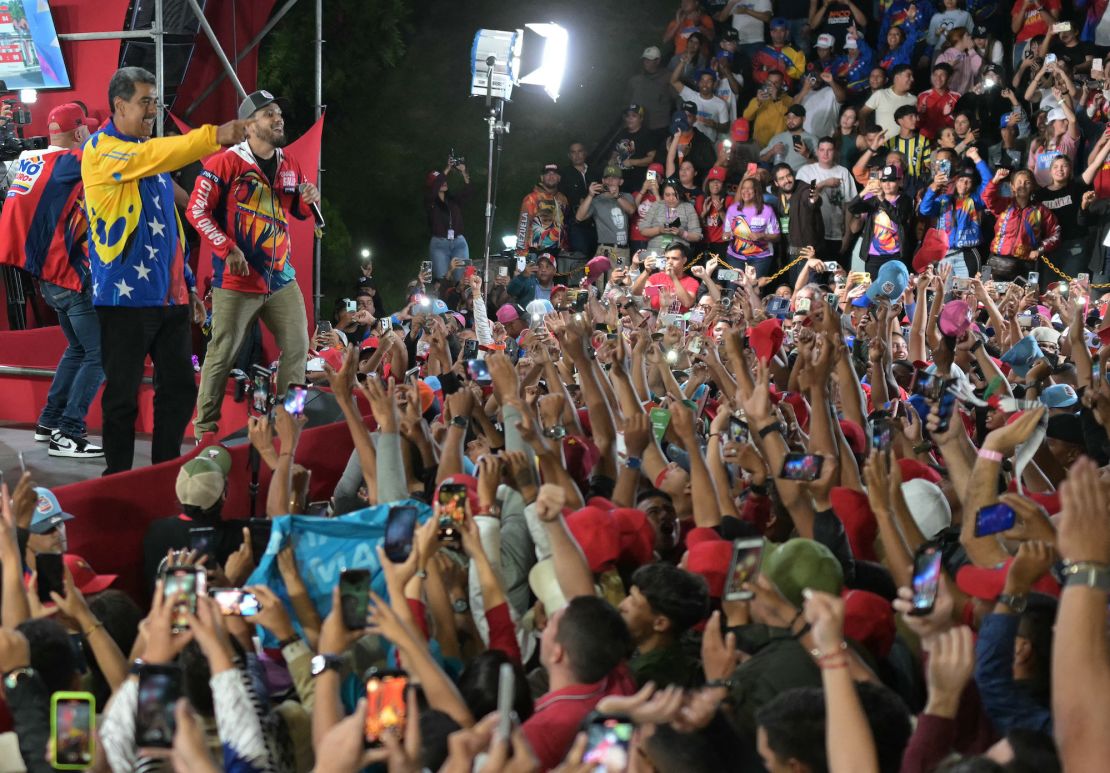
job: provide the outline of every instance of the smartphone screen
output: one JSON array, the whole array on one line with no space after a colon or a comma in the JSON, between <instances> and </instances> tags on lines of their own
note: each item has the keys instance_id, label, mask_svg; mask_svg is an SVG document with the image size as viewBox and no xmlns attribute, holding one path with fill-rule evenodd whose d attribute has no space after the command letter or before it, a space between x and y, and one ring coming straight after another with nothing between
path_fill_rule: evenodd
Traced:
<instances>
[{"instance_id":1,"label":"smartphone screen","mask_svg":"<svg viewBox=\"0 0 1110 773\"><path fill-rule=\"evenodd\" d=\"M624 771L628 769L630 758L629 747L636 726L625 717L601 715L591 719L587 731L587 746L582 760L595 771Z\"/></svg>"},{"instance_id":2,"label":"smartphone screen","mask_svg":"<svg viewBox=\"0 0 1110 773\"><path fill-rule=\"evenodd\" d=\"M401 671L378 671L372 669L365 681L366 703L365 743L370 746L380 745L382 736L388 732L399 738L403 736L407 712L406 691L408 683L407 674Z\"/></svg>"},{"instance_id":3,"label":"smartphone screen","mask_svg":"<svg viewBox=\"0 0 1110 773\"><path fill-rule=\"evenodd\" d=\"M379 320L379 333L384 334L390 332L392 329L392 322L390 317L385 317Z\"/></svg>"},{"instance_id":4,"label":"smartphone screen","mask_svg":"<svg viewBox=\"0 0 1110 773\"><path fill-rule=\"evenodd\" d=\"M196 614L198 594L203 596L206 582L206 575L203 569L192 567L171 567L165 572L163 590L165 599L173 603L172 630L178 632L189 629L188 614Z\"/></svg>"},{"instance_id":5,"label":"smartphone screen","mask_svg":"<svg viewBox=\"0 0 1110 773\"><path fill-rule=\"evenodd\" d=\"M462 359L467 360L468 361L477 357L478 349L478 343L477 339L469 339L464 342L462 352Z\"/></svg>"},{"instance_id":6,"label":"smartphone screen","mask_svg":"<svg viewBox=\"0 0 1110 773\"><path fill-rule=\"evenodd\" d=\"M176 702L181 696L181 671L177 665L157 665L145 664L138 667L139 680L135 734L135 743L138 748L171 748L176 728L175 713Z\"/></svg>"},{"instance_id":7,"label":"smartphone screen","mask_svg":"<svg viewBox=\"0 0 1110 773\"><path fill-rule=\"evenodd\" d=\"M992 280L992 268L988 265L984 265L980 267L980 278L984 285Z\"/></svg>"},{"instance_id":8,"label":"smartphone screen","mask_svg":"<svg viewBox=\"0 0 1110 773\"><path fill-rule=\"evenodd\" d=\"M270 541L270 537L272 532L273 522L266 518L253 518L248 520L247 524L250 536L252 555L257 564L266 552Z\"/></svg>"},{"instance_id":9,"label":"smartphone screen","mask_svg":"<svg viewBox=\"0 0 1110 773\"><path fill-rule=\"evenodd\" d=\"M743 585L752 581L759 572L764 544L763 539L738 539L733 541L733 549L724 594L724 599L730 601L751 599L754 594L749 590L744 590Z\"/></svg>"},{"instance_id":10,"label":"smartphone screen","mask_svg":"<svg viewBox=\"0 0 1110 773\"><path fill-rule=\"evenodd\" d=\"M877 451L882 452L886 452L890 448L893 436L890 418L885 413L875 416L872 420L872 448Z\"/></svg>"},{"instance_id":11,"label":"smartphone screen","mask_svg":"<svg viewBox=\"0 0 1110 773\"><path fill-rule=\"evenodd\" d=\"M729 438L731 442L739 444L746 444L750 437L747 423L738 417L732 416L729 420Z\"/></svg>"},{"instance_id":12,"label":"smartphone screen","mask_svg":"<svg viewBox=\"0 0 1110 773\"><path fill-rule=\"evenodd\" d=\"M1010 530L1015 525L1016 519L1015 511L1009 506L1003 503L998 503L980 508L976 514L974 534L977 538Z\"/></svg>"},{"instance_id":13,"label":"smartphone screen","mask_svg":"<svg viewBox=\"0 0 1110 773\"><path fill-rule=\"evenodd\" d=\"M498 737L508 739L511 733L513 718L513 709L515 701L515 672L511 663L502 663L499 670L497 712L498 710Z\"/></svg>"},{"instance_id":14,"label":"smartphone screen","mask_svg":"<svg viewBox=\"0 0 1110 773\"><path fill-rule=\"evenodd\" d=\"M51 732L53 743L53 768L65 770L80 770L88 768L93 764L95 753L95 699L92 694L83 692L55 692L51 697Z\"/></svg>"},{"instance_id":15,"label":"smartphone screen","mask_svg":"<svg viewBox=\"0 0 1110 773\"><path fill-rule=\"evenodd\" d=\"M350 630L360 630L366 627L366 619L369 607L370 570L366 569L346 569L341 573L339 586L342 618L345 626Z\"/></svg>"},{"instance_id":16,"label":"smartphone screen","mask_svg":"<svg viewBox=\"0 0 1110 773\"><path fill-rule=\"evenodd\" d=\"M284 407L287 413L291 415L302 415L304 411L306 397L308 389L307 385L291 383L288 388L284 400Z\"/></svg>"},{"instance_id":17,"label":"smartphone screen","mask_svg":"<svg viewBox=\"0 0 1110 773\"><path fill-rule=\"evenodd\" d=\"M261 609L261 605L256 596L252 593L239 588L210 588L209 594L224 615L232 616L251 617L258 614Z\"/></svg>"},{"instance_id":18,"label":"smartphone screen","mask_svg":"<svg viewBox=\"0 0 1110 773\"><path fill-rule=\"evenodd\" d=\"M200 556L208 556L210 562L214 562L217 558L216 551L216 544L217 536L215 527L202 527L194 526L189 528L189 549L196 552L198 560Z\"/></svg>"},{"instance_id":19,"label":"smartphone screen","mask_svg":"<svg viewBox=\"0 0 1110 773\"><path fill-rule=\"evenodd\" d=\"M37 588L40 602L44 603L53 603L51 596L52 591L61 595L65 594L64 577L64 565L62 555L57 553L36 553Z\"/></svg>"},{"instance_id":20,"label":"smartphone screen","mask_svg":"<svg viewBox=\"0 0 1110 773\"><path fill-rule=\"evenodd\" d=\"M383 543L383 549L389 560L395 563L402 563L407 560L412 551L414 531L417 523L417 509L412 506L395 506L390 508L388 515Z\"/></svg>"},{"instance_id":21,"label":"smartphone screen","mask_svg":"<svg viewBox=\"0 0 1110 773\"><path fill-rule=\"evenodd\" d=\"M505 341L505 353L514 364L516 363L519 358L519 344L516 339L512 337L508 337Z\"/></svg>"},{"instance_id":22,"label":"smartphone screen","mask_svg":"<svg viewBox=\"0 0 1110 773\"><path fill-rule=\"evenodd\" d=\"M940 549L932 545L924 545L915 556L913 570L913 594L911 614L916 615L926 615L933 611L939 587L941 564L943 555Z\"/></svg>"},{"instance_id":23,"label":"smartphone screen","mask_svg":"<svg viewBox=\"0 0 1110 773\"><path fill-rule=\"evenodd\" d=\"M785 457L780 477L787 480L800 481L814 481L820 476L823 463L823 457L816 455L797 452L788 452Z\"/></svg>"},{"instance_id":24,"label":"smartphone screen","mask_svg":"<svg viewBox=\"0 0 1110 773\"><path fill-rule=\"evenodd\" d=\"M470 378L476 383L482 386L486 386L492 384L492 379L489 371L488 366L484 360L476 359L469 359L467 362L467 368Z\"/></svg>"},{"instance_id":25,"label":"smartphone screen","mask_svg":"<svg viewBox=\"0 0 1110 773\"><path fill-rule=\"evenodd\" d=\"M458 530L466 517L466 510L468 502L468 493L465 485L445 483L440 486L437 497L438 507L439 528L441 539L446 539L457 542L461 539Z\"/></svg>"}]
</instances>

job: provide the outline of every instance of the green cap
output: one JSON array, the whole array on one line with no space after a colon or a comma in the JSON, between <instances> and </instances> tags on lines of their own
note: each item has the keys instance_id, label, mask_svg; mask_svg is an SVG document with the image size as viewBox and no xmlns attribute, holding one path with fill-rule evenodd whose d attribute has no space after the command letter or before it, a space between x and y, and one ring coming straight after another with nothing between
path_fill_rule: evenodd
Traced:
<instances>
[{"instance_id":1,"label":"green cap","mask_svg":"<svg viewBox=\"0 0 1110 773\"><path fill-rule=\"evenodd\" d=\"M623 176L622 170L616 166L611 165L605 167L603 173L602 177L605 178L611 177L622 178Z\"/></svg>"},{"instance_id":2,"label":"green cap","mask_svg":"<svg viewBox=\"0 0 1110 773\"><path fill-rule=\"evenodd\" d=\"M761 571L795 607L801 608L804 602L802 591L807 588L839 596L843 583L843 570L835 555L824 545L810 539L794 538L764 553Z\"/></svg>"}]
</instances>

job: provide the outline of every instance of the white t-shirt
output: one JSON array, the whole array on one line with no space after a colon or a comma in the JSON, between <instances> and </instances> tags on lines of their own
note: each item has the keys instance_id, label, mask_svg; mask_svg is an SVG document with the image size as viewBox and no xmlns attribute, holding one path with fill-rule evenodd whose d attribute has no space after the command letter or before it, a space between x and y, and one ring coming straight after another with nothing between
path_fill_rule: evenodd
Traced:
<instances>
[{"instance_id":1,"label":"white t-shirt","mask_svg":"<svg viewBox=\"0 0 1110 773\"><path fill-rule=\"evenodd\" d=\"M826 170L817 163L811 163L800 168L795 176L799 180L814 184L833 178L841 180L840 186L830 186L819 191L823 202L821 207L826 239L841 239L844 234L844 205L858 193L856 183L848 169L837 164Z\"/></svg>"},{"instance_id":2,"label":"white t-shirt","mask_svg":"<svg viewBox=\"0 0 1110 773\"><path fill-rule=\"evenodd\" d=\"M695 127L708 137L712 142L716 142L719 134L719 130L703 122L707 120L716 121L727 125L729 121L729 108L721 98L714 96L707 99L703 98L700 93L688 87L684 87L680 94L682 100L693 101L697 106L697 113L698 121Z\"/></svg>"},{"instance_id":3,"label":"white t-shirt","mask_svg":"<svg viewBox=\"0 0 1110 773\"><path fill-rule=\"evenodd\" d=\"M743 13L738 13L737 9L744 8L761 13L768 13L772 11L771 0L743 0L734 7L732 24L739 34L739 44L761 43L765 41L765 27L764 22L750 15Z\"/></svg>"},{"instance_id":4,"label":"white t-shirt","mask_svg":"<svg viewBox=\"0 0 1110 773\"><path fill-rule=\"evenodd\" d=\"M803 126L805 131L819 138L827 136L833 136L837 133L841 105L836 97L836 93L831 87L825 87L818 90L811 90L801 103L806 110L806 115Z\"/></svg>"},{"instance_id":5,"label":"white t-shirt","mask_svg":"<svg viewBox=\"0 0 1110 773\"><path fill-rule=\"evenodd\" d=\"M719 78L715 92L716 96L725 102L728 113L728 122L730 126L737 119L737 96L732 90L730 82L727 78ZM736 72L734 76L739 84L743 87L744 81L743 76Z\"/></svg>"},{"instance_id":6,"label":"white t-shirt","mask_svg":"<svg viewBox=\"0 0 1110 773\"><path fill-rule=\"evenodd\" d=\"M894 114L898 108L904 105L909 105L916 108L917 100L916 96L908 92L901 96L897 96L891 88L886 88L872 94L864 105L874 111L875 123L887 132L887 138L892 137L898 134L900 128L894 118Z\"/></svg>"}]
</instances>

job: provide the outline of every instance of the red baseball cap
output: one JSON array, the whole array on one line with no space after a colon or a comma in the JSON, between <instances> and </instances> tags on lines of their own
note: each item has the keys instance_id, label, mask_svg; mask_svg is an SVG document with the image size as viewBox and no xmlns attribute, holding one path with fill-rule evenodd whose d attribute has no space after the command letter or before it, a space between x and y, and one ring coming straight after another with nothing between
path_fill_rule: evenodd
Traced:
<instances>
[{"instance_id":1,"label":"red baseball cap","mask_svg":"<svg viewBox=\"0 0 1110 773\"><path fill-rule=\"evenodd\" d=\"M844 634L864 646L878 658L885 658L893 645L896 633L895 620L891 603L882 597L872 592L860 590L849 590L842 596L845 604Z\"/></svg>"},{"instance_id":2,"label":"red baseball cap","mask_svg":"<svg viewBox=\"0 0 1110 773\"><path fill-rule=\"evenodd\" d=\"M942 481L942 476L933 468L915 459L901 458L898 462L901 472L903 482L907 482L915 479L923 479L931 483L939 485Z\"/></svg>"},{"instance_id":3,"label":"red baseball cap","mask_svg":"<svg viewBox=\"0 0 1110 773\"><path fill-rule=\"evenodd\" d=\"M634 566L641 566L652 562L655 537L654 529L643 510L634 508L619 508L611 510L611 515L617 524L620 532L620 561Z\"/></svg>"},{"instance_id":4,"label":"red baseball cap","mask_svg":"<svg viewBox=\"0 0 1110 773\"><path fill-rule=\"evenodd\" d=\"M694 544L689 550L686 557L686 570L690 572L701 576L706 580L710 597L718 599L722 597L724 591L726 578L732 555L732 543L724 540L719 539L715 541L704 541Z\"/></svg>"},{"instance_id":5,"label":"red baseball cap","mask_svg":"<svg viewBox=\"0 0 1110 773\"><path fill-rule=\"evenodd\" d=\"M878 524L872 511L866 494L847 487L832 487L830 494L830 501L834 515L842 522L848 542L854 556L863 560L878 561L874 546L878 535Z\"/></svg>"},{"instance_id":6,"label":"red baseball cap","mask_svg":"<svg viewBox=\"0 0 1110 773\"><path fill-rule=\"evenodd\" d=\"M960 590L976 598L993 601L1003 592L1006 578L1010 567L1014 559L1010 558L999 567L980 567L968 564L960 568L956 575L956 583ZM1031 586L1033 591L1056 597L1060 595L1060 585L1051 574L1045 574Z\"/></svg>"},{"instance_id":7,"label":"red baseball cap","mask_svg":"<svg viewBox=\"0 0 1110 773\"><path fill-rule=\"evenodd\" d=\"M572 512L566 518L567 526L575 540L582 549L591 571L600 574L613 568L621 552L621 537L619 525L609 512L599 508L588 506Z\"/></svg>"},{"instance_id":8,"label":"red baseball cap","mask_svg":"<svg viewBox=\"0 0 1110 773\"><path fill-rule=\"evenodd\" d=\"M71 132L84 124L85 113L80 106L71 102L59 105L53 108L48 115L48 131L51 124L57 124L59 133Z\"/></svg>"},{"instance_id":9,"label":"red baseball cap","mask_svg":"<svg viewBox=\"0 0 1110 773\"><path fill-rule=\"evenodd\" d=\"M745 118L738 118L733 122L730 133L731 139L735 142L748 142L750 137L750 122Z\"/></svg>"},{"instance_id":10,"label":"red baseball cap","mask_svg":"<svg viewBox=\"0 0 1110 773\"><path fill-rule=\"evenodd\" d=\"M63 556L64 563L73 578L75 587L84 595L94 594L105 590L113 584L119 575L103 575L96 573L85 559L77 555L68 553Z\"/></svg>"}]
</instances>

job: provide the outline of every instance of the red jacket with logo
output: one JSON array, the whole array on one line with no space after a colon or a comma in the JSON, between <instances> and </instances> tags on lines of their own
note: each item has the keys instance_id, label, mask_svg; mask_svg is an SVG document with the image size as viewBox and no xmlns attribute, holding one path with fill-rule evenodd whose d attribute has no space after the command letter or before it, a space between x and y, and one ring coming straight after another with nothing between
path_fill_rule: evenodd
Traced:
<instances>
[{"instance_id":1,"label":"red jacket with logo","mask_svg":"<svg viewBox=\"0 0 1110 773\"><path fill-rule=\"evenodd\" d=\"M209 158L195 184L186 213L186 218L213 250L213 287L252 293L273 293L295 280L295 273L291 259L292 241L288 226L288 213L302 220L311 216L310 208L300 200L299 185L306 181L298 165L279 148L274 181L272 185L258 165L247 141ZM246 259L250 270L246 277L224 272L227 257L233 245L239 247Z\"/></svg>"}]
</instances>

